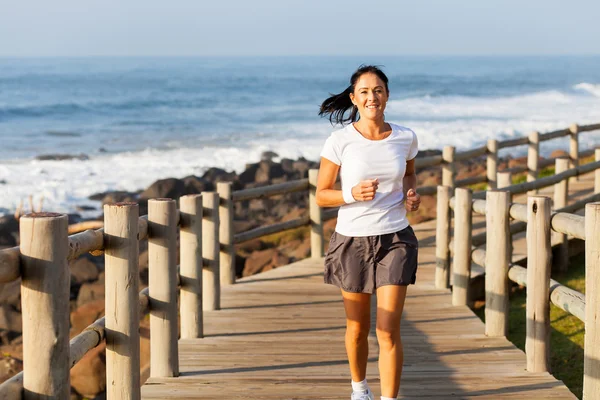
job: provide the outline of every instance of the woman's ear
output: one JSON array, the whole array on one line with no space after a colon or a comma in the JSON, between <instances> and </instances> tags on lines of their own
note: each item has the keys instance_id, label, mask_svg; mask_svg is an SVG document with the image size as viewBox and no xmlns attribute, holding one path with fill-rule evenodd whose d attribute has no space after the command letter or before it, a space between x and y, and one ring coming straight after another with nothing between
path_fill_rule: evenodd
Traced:
<instances>
[{"instance_id":1,"label":"woman's ear","mask_svg":"<svg viewBox=\"0 0 600 400\"><path fill-rule=\"evenodd\" d=\"M354 99L354 95L355 94L351 93L349 95L351 101L355 106Z\"/></svg>"}]
</instances>

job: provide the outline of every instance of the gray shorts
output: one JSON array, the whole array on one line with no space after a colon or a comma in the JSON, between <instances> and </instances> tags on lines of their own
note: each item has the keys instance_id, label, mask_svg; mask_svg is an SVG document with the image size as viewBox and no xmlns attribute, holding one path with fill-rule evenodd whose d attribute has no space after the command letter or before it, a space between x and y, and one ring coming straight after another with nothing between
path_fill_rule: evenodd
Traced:
<instances>
[{"instance_id":1,"label":"gray shorts","mask_svg":"<svg viewBox=\"0 0 600 400\"><path fill-rule=\"evenodd\" d=\"M404 285L415 284L416 278L418 251L418 241L412 228L408 227L398 232L380 235L360 237L347 236L334 232L331 238L325 260L324 283L334 285L348 292L363 293L374 293L377 288L386 285Z\"/></svg>"}]
</instances>

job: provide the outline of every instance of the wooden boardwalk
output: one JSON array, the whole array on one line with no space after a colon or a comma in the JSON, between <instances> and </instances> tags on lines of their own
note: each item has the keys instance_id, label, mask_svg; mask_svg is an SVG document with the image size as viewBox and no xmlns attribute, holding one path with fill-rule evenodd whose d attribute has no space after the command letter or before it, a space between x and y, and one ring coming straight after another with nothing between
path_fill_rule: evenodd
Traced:
<instances>
[{"instance_id":1,"label":"wooden boardwalk","mask_svg":"<svg viewBox=\"0 0 600 400\"><path fill-rule=\"evenodd\" d=\"M323 283L323 259L309 259L241 280L238 284L222 288L222 310L205 313L205 339L180 340L179 352L181 377L175 378L150 378L142 388L142 398L151 399L348 399L350 395L350 378L344 346L345 319L339 289ZM527 373L524 353L506 339L485 337L483 323L469 308L451 306L451 291L435 289L433 285L435 261L434 248L435 220L414 226L421 243L417 284L409 288L401 329L405 356L400 398L439 399L575 399L574 395L559 381L548 373ZM378 350L374 328L376 304L373 296L372 327L369 342L369 363L367 377L376 396L380 394L377 363Z\"/></svg>"}]
</instances>

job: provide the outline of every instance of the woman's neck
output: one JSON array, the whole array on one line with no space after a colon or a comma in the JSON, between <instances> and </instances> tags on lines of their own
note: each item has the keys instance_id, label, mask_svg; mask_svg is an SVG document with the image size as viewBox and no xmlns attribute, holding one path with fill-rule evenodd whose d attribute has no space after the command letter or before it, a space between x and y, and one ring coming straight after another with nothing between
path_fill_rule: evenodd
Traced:
<instances>
[{"instance_id":1,"label":"woman's neck","mask_svg":"<svg viewBox=\"0 0 600 400\"><path fill-rule=\"evenodd\" d=\"M388 136L391 129L390 125L386 123L383 119L379 120L371 120L361 119L355 123L354 122L354 127L364 136L368 138L376 140Z\"/></svg>"}]
</instances>

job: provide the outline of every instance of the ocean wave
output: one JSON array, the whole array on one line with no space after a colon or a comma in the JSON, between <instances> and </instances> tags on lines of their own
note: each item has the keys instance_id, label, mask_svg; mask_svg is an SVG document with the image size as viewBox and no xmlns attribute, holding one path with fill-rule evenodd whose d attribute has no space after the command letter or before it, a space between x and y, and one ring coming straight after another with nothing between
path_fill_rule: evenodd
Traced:
<instances>
[{"instance_id":1,"label":"ocean wave","mask_svg":"<svg viewBox=\"0 0 600 400\"><path fill-rule=\"evenodd\" d=\"M600 97L600 84L595 84L583 82L573 86L573 89L586 92L596 97Z\"/></svg>"}]
</instances>

